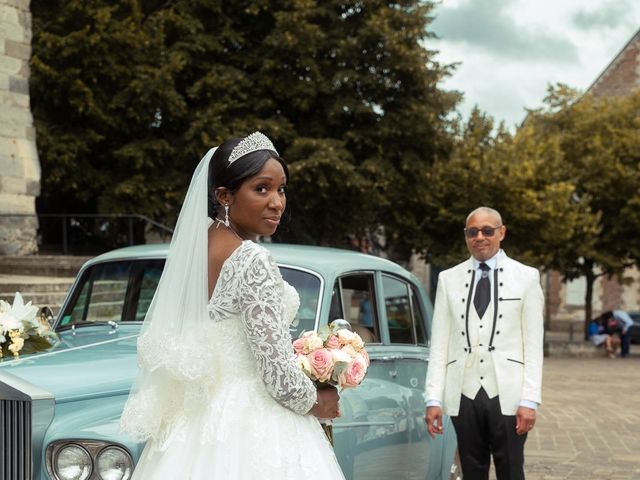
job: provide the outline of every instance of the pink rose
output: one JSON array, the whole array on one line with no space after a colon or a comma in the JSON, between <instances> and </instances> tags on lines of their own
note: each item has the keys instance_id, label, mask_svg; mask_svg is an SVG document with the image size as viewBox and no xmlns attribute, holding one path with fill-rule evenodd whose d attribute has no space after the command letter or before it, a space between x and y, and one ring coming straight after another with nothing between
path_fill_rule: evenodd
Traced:
<instances>
[{"instance_id":1,"label":"pink rose","mask_svg":"<svg viewBox=\"0 0 640 480\"><path fill-rule=\"evenodd\" d=\"M357 386L361 383L364 378L367 369L363 362L358 360L354 360L347 368L339 378L339 386L343 388L352 388Z\"/></svg>"},{"instance_id":2,"label":"pink rose","mask_svg":"<svg viewBox=\"0 0 640 480\"><path fill-rule=\"evenodd\" d=\"M366 350L364 349L362 349L359 353L363 358L367 367L370 365L370 359L368 354Z\"/></svg>"},{"instance_id":3,"label":"pink rose","mask_svg":"<svg viewBox=\"0 0 640 480\"><path fill-rule=\"evenodd\" d=\"M338 337L339 336L333 335L328 338L328 339L326 343L326 347L330 349L339 349L340 347L340 341Z\"/></svg>"},{"instance_id":4,"label":"pink rose","mask_svg":"<svg viewBox=\"0 0 640 480\"><path fill-rule=\"evenodd\" d=\"M300 338L293 341L293 347L296 354L297 355L302 354L304 350L304 346L305 342L304 339Z\"/></svg>"},{"instance_id":5,"label":"pink rose","mask_svg":"<svg viewBox=\"0 0 640 480\"><path fill-rule=\"evenodd\" d=\"M312 375L315 376L318 381L324 382L330 379L334 362L331 353L326 349L322 348L314 351L307 355L310 363L311 371Z\"/></svg>"}]
</instances>

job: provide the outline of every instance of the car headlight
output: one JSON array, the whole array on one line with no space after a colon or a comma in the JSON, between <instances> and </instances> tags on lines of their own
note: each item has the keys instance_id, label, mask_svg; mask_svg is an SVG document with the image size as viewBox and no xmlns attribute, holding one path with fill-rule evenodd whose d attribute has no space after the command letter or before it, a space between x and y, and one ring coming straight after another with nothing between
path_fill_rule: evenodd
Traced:
<instances>
[{"instance_id":1,"label":"car headlight","mask_svg":"<svg viewBox=\"0 0 640 480\"><path fill-rule=\"evenodd\" d=\"M46 464L50 477L56 480L130 480L134 469L133 460L128 450L123 446L112 442L96 440L67 439L54 441L47 446L46 453Z\"/></svg>"},{"instance_id":2,"label":"car headlight","mask_svg":"<svg viewBox=\"0 0 640 480\"><path fill-rule=\"evenodd\" d=\"M89 478L93 469L93 463L90 455L86 449L76 444L68 444L60 449L57 453L54 459L54 470L60 480L85 480Z\"/></svg>"},{"instance_id":3,"label":"car headlight","mask_svg":"<svg viewBox=\"0 0 640 480\"><path fill-rule=\"evenodd\" d=\"M96 460L96 469L101 479L106 480L127 480L131 477L133 469L133 463L131 457L126 451L119 447L113 446L109 446L100 451Z\"/></svg>"}]
</instances>

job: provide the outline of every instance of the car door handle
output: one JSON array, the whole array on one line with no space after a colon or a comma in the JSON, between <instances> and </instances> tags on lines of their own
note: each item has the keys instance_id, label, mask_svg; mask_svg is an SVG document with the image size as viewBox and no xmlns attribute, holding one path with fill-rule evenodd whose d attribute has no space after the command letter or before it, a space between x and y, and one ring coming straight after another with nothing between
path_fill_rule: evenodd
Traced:
<instances>
[{"instance_id":1,"label":"car door handle","mask_svg":"<svg viewBox=\"0 0 640 480\"><path fill-rule=\"evenodd\" d=\"M391 370L388 372L390 377L394 379L396 378L398 374L397 370Z\"/></svg>"}]
</instances>

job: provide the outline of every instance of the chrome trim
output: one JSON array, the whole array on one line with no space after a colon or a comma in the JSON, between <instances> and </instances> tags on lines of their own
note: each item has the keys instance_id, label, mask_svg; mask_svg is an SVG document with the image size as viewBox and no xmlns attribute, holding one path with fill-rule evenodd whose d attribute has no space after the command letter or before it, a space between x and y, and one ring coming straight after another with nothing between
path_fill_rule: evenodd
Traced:
<instances>
[{"instance_id":1,"label":"chrome trim","mask_svg":"<svg viewBox=\"0 0 640 480\"><path fill-rule=\"evenodd\" d=\"M335 429L350 428L354 427L373 426L396 426L396 421L374 421L352 422L343 422L337 421L333 423L334 430Z\"/></svg>"},{"instance_id":2,"label":"chrome trim","mask_svg":"<svg viewBox=\"0 0 640 480\"><path fill-rule=\"evenodd\" d=\"M378 357L370 356L370 359L373 363L373 361L386 362L392 362L400 359L403 357L400 355L386 355L384 356Z\"/></svg>"},{"instance_id":3,"label":"chrome trim","mask_svg":"<svg viewBox=\"0 0 640 480\"><path fill-rule=\"evenodd\" d=\"M64 354L68 352L90 348L101 345L122 341L138 337L138 334L133 334L131 335L115 338L110 339L99 342L90 343L83 345L78 346L65 349L55 350L46 352L38 355L38 359L41 359L47 357ZM32 359L29 357L11 361L13 365L17 365L23 362L28 362Z\"/></svg>"},{"instance_id":4,"label":"chrome trim","mask_svg":"<svg viewBox=\"0 0 640 480\"><path fill-rule=\"evenodd\" d=\"M51 393L5 371L0 371L0 478L15 480L31 480L34 473L40 471L41 461L40 451L46 430L53 417L55 408L54 397Z\"/></svg>"}]
</instances>

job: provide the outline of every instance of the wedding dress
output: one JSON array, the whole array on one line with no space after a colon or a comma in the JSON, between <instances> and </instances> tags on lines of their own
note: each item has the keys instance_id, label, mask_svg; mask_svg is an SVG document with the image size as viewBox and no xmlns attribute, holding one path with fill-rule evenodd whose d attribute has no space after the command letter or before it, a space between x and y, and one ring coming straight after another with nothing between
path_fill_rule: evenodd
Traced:
<instances>
[{"instance_id":1,"label":"wedding dress","mask_svg":"<svg viewBox=\"0 0 640 480\"><path fill-rule=\"evenodd\" d=\"M215 289L208 304L209 326L202 332L196 332L206 347L205 353L210 361L209 370L200 373L197 381L175 384L189 391L181 391L170 418L162 420L156 435L148 440L131 480L150 479L228 479L295 480L344 478L332 449L323 432L317 418L307 414L316 400L316 389L295 362L289 328L299 306L297 291L283 280L269 252L252 241L244 241L223 264ZM151 365L166 361L166 353L145 345L142 337L139 341L139 351L143 363ZM128 417L135 416L135 402L145 402L145 397L141 395L131 400L121 422L127 427ZM170 342L179 342L180 338L171 338ZM194 365L202 365L194 358Z\"/></svg>"}]
</instances>

